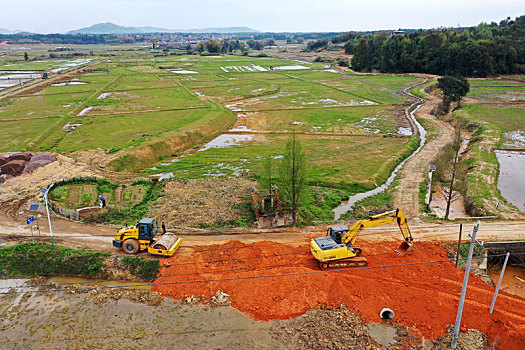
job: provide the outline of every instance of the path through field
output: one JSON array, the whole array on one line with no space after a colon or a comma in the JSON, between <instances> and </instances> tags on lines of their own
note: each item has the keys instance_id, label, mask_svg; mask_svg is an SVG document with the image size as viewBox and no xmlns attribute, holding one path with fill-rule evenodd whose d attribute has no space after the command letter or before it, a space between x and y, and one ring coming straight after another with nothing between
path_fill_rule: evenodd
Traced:
<instances>
[{"instance_id":1,"label":"path through field","mask_svg":"<svg viewBox=\"0 0 525 350\"><path fill-rule=\"evenodd\" d=\"M430 113L440 102L439 98L431 95L428 99L415 114L416 118L424 121L421 123L427 131L427 142L419 152L407 162L401 170L398 176L398 184L394 192L394 208L401 208L405 213L408 218L419 218L421 214L419 199L419 184L423 182L432 161L444 146L453 141L454 129L449 123L439 120ZM434 138L429 137L433 129L437 134Z\"/></svg>"}]
</instances>

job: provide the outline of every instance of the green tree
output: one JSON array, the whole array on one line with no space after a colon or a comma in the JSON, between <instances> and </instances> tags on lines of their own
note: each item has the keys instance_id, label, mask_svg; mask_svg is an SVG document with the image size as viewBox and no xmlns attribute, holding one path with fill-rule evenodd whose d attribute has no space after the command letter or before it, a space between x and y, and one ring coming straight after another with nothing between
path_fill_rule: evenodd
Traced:
<instances>
[{"instance_id":1,"label":"green tree","mask_svg":"<svg viewBox=\"0 0 525 350\"><path fill-rule=\"evenodd\" d=\"M262 170L259 176L259 181L264 188L268 191L268 194L272 194L272 191L275 184L276 175L275 172L274 160L273 156L269 155L263 159L262 166Z\"/></svg>"},{"instance_id":2,"label":"green tree","mask_svg":"<svg viewBox=\"0 0 525 350\"><path fill-rule=\"evenodd\" d=\"M210 39L205 42L206 50L210 53L219 53L222 51L223 47L223 45L221 41L214 39Z\"/></svg>"},{"instance_id":3,"label":"green tree","mask_svg":"<svg viewBox=\"0 0 525 350\"><path fill-rule=\"evenodd\" d=\"M358 43L354 50L354 55L352 59L352 69L359 71L368 70L370 57L370 46L368 40L364 38L361 38Z\"/></svg>"},{"instance_id":4,"label":"green tree","mask_svg":"<svg viewBox=\"0 0 525 350\"><path fill-rule=\"evenodd\" d=\"M299 208L303 205L306 189L306 179L307 175L306 156L302 150L302 146L295 131L295 129L287 141L284 155L278 169L279 175L279 190L282 196L281 199L292 211L293 219L293 226L296 226L297 222L297 215Z\"/></svg>"},{"instance_id":5,"label":"green tree","mask_svg":"<svg viewBox=\"0 0 525 350\"><path fill-rule=\"evenodd\" d=\"M443 104L454 102L460 102L461 98L465 96L469 92L470 88L469 82L466 78L462 77L444 76L446 77L439 78L437 86L443 93Z\"/></svg>"}]
</instances>

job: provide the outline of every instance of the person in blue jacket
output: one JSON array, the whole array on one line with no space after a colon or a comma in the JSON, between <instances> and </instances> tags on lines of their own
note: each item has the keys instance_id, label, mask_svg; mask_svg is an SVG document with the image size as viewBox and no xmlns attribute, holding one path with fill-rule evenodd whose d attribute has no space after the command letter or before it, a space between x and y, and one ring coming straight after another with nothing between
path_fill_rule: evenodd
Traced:
<instances>
[{"instance_id":1,"label":"person in blue jacket","mask_svg":"<svg viewBox=\"0 0 525 350\"><path fill-rule=\"evenodd\" d=\"M103 208L106 206L106 201L105 196L104 198L101 194L100 196L100 207Z\"/></svg>"}]
</instances>

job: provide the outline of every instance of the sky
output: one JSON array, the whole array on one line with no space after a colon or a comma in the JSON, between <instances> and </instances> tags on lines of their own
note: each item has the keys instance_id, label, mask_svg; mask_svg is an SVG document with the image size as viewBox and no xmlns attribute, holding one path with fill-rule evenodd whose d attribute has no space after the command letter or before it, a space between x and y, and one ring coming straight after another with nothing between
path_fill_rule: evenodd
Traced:
<instances>
[{"instance_id":1,"label":"sky","mask_svg":"<svg viewBox=\"0 0 525 350\"><path fill-rule=\"evenodd\" d=\"M366 1L350 0L176 0L0 0L0 28L12 30L22 30L41 33L60 33L102 22L109 22L126 26L151 26L172 29L187 29L217 27L244 26L270 32L357 31L408 28L425 28L472 26L484 22L497 22L509 16L513 18L525 14L525 0L370 0Z\"/></svg>"}]
</instances>

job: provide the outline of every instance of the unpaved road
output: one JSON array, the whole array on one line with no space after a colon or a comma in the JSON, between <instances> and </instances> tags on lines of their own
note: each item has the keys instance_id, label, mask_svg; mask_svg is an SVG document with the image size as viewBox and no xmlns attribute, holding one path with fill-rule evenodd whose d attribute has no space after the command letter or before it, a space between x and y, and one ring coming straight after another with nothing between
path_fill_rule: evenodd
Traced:
<instances>
[{"instance_id":1,"label":"unpaved road","mask_svg":"<svg viewBox=\"0 0 525 350\"><path fill-rule=\"evenodd\" d=\"M430 113L440 102L439 98L435 96L430 96L415 114L416 118L423 121L423 125L427 132L427 141L421 150L404 165L398 176L398 184L394 191L394 196L393 200L395 208L402 208L408 218L418 218L422 215L419 200L419 184L424 181L429 166L440 150L453 140L454 134L454 129L449 123L439 120Z\"/></svg>"}]
</instances>

